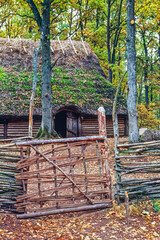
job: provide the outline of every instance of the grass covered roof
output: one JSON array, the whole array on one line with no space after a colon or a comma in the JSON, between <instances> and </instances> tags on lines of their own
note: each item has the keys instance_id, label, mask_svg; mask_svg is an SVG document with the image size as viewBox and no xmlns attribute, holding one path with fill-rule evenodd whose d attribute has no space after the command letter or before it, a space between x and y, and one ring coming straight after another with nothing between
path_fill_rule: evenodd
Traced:
<instances>
[{"instance_id":1,"label":"grass covered roof","mask_svg":"<svg viewBox=\"0 0 160 240\"><path fill-rule=\"evenodd\" d=\"M106 111L106 113L111 114L113 101L115 93L115 89L112 84L108 82L101 68L97 57L86 42L86 50L83 46L81 42L73 42L78 54L76 54L70 42L66 41L62 42L65 51L65 55L62 54L62 50L59 45L58 41L51 41L52 53L52 63L58 58L57 65L53 68L51 81L52 87L52 91L53 113L55 113L57 109L63 106L76 105L80 112L87 114L96 114L99 106L103 105ZM14 40L0 39L0 46L1 50L0 55L1 60L0 71L0 115L15 115L19 116L24 115L28 115L29 106L32 87L32 80L33 76L32 67L32 57L33 47L39 44L29 40ZM39 70L37 86L35 99L34 114L41 114L41 59L39 56ZM118 96L117 112L121 114L127 114L125 99L120 96Z\"/></svg>"}]
</instances>

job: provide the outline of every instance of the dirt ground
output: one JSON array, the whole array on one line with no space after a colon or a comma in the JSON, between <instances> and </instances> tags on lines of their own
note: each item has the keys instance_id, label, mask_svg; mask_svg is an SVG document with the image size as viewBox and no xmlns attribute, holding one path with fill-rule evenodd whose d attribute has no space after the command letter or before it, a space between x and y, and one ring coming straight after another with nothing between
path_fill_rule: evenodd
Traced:
<instances>
[{"instance_id":1,"label":"dirt ground","mask_svg":"<svg viewBox=\"0 0 160 240\"><path fill-rule=\"evenodd\" d=\"M113 206L111 209L107 209L99 211L72 213L65 214L61 215L54 215L45 217L41 217L32 219L22 220L17 219L15 215L7 215L2 213L0 216L0 239L9 240L17 240L21 239L28 240L40 239L49 240L68 240L72 239L77 240L81 239L88 240L103 240L114 239L125 240L130 239L141 240L151 239L160 240L160 212L154 212L153 206L152 202L135 203L130 206L130 214L129 225L127 224L127 220L125 212L125 208L123 204L119 207L113 200ZM109 163L111 168L112 180L113 185L115 182L114 164L113 143L113 139L109 139Z\"/></svg>"}]
</instances>

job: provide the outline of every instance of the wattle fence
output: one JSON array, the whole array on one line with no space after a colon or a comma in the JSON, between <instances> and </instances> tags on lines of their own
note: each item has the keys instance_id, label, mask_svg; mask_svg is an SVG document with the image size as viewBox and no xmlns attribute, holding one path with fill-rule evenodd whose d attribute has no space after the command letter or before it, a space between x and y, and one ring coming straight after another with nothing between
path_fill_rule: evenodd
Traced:
<instances>
[{"instance_id":1,"label":"wattle fence","mask_svg":"<svg viewBox=\"0 0 160 240\"><path fill-rule=\"evenodd\" d=\"M22 152L21 148L16 147L15 144L16 141L31 139L32 138L25 137L23 138L18 139L10 140L6 140L0 141L0 207L2 212L17 212L16 206L15 206L17 202L16 199L19 195L23 194L23 190L22 185L21 183L17 183L14 175L20 171L17 169L17 165L18 161L20 161L22 153ZM24 157L28 156L29 152L25 147L23 150L23 155Z\"/></svg>"},{"instance_id":2,"label":"wattle fence","mask_svg":"<svg viewBox=\"0 0 160 240\"><path fill-rule=\"evenodd\" d=\"M26 142L16 143L16 146L21 148L23 153L23 148L30 147L32 150L31 155L27 158L23 158L23 154L18 164L19 174L16 175L17 182L23 186L23 194L17 197L17 211L26 213L17 215L18 218L26 218L47 215L57 213L76 211L110 207L112 205L111 198L111 187L110 170L108 164L107 142L106 137L100 136L94 136L90 137L70 138L63 139L31 141Z\"/></svg>"},{"instance_id":3,"label":"wattle fence","mask_svg":"<svg viewBox=\"0 0 160 240\"><path fill-rule=\"evenodd\" d=\"M160 198L160 141L152 141L148 142L141 143L143 142L132 144L118 144L117 147L115 159L116 159L116 166L115 171L116 169L117 183L117 197L119 202L124 200L125 196L125 192L128 192L129 200L136 199L151 199Z\"/></svg>"}]
</instances>

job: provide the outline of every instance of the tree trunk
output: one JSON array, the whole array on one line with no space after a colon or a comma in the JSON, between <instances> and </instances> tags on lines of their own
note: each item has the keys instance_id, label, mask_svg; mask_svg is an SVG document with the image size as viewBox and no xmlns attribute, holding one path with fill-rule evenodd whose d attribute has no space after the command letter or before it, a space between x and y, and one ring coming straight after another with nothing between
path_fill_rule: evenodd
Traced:
<instances>
[{"instance_id":1,"label":"tree trunk","mask_svg":"<svg viewBox=\"0 0 160 240\"><path fill-rule=\"evenodd\" d=\"M52 105L51 86L51 67L50 46L50 9L51 1L49 0L43 0L43 5L42 3L43 8L42 19L38 9L33 0L27 0L27 2L31 8L38 26L39 26L41 32L42 50L42 117L41 128L39 131L37 136L45 136L49 137L52 133Z\"/></svg>"},{"instance_id":2,"label":"tree trunk","mask_svg":"<svg viewBox=\"0 0 160 240\"><path fill-rule=\"evenodd\" d=\"M33 112L34 102L34 98L36 90L37 84L37 80L38 64L38 56L41 46L41 42L40 40L40 44L38 49L35 48L34 51L33 66L33 70L34 74L33 76L32 91L30 100L29 115L29 127L28 136L32 137L33 120Z\"/></svg>"},{"instance_id":3,"label":"tree trunk","mask_svg":"<svg viewBox=\"0 0 160 240\"><path fill-rule=\"evenodd\" d=\"M107 42L108 58L108 63L111 64L111 54L110 39L110 11L111 5L110 7L111 1L109 0L107 0L108 7L107 22ZM112 82L112 70L109 65L108 72L108 78L109 82L113 83Z\"/></svg>"},{"instance_id":4,"label":"tree trunk","mask_svg":"<svg viewBox=\"0 0 160 240\"><path fill-rule=\"evenodd\" d=\"M144 72L144 76L145 92L145 101L147 107L149 104L149 94L148 79L148 61L149 63L148 56L148 50L146 44L145 33L143 30L142 34L143 44L145 55L145 63Z\"/></svg>"},{"instance_id":5,"label":"tree trunk","mask_svg":"<svg viewBox=\"0 0 160 240\"><path fill-rule=\"evenodd\" d=\"M42 132L45 132L45 136L47 134L51 134L52 132L52 106L51 87L51 66L50 47L50 0L44 0L43 3L42 25L42 120L41 127Z\"/></svg>"},{"instance_id":6,"label":"tree trunk","mask_svg":"<svg viewBox=\"0 0 160 240\"><path fill-rule=\"evenodd\" d=\"M160 30L158 34L159 34L159 41L158 52L159 60L160 58ZM160 108L159 106L158 116L160 119ZM158 27L160 27L160 19L159 22ZM159 65L159 73L160 71L160 63ZM159 102L160 100L160 93L159 95Z\"/></svg>"},{"instance_id":7,"label":"tree trunk","mask_svg":"<svg viewBox=\"0 0 160 240\"><path fill-rule=\"evenodd\" d=\"M135 26L134 7L134 0L127 0L127 57L128 77L128 89L127 104L128 108L129 128L129 142L138 142L139 140L139 135L138 118L137 107L136 103L137 95L137 87L136 82L137 84L136 64L136 59L135 40Z\"/></svg>"},{"instance_id":8,"label":"tree trunk","mask_svg":"<svg viewBox=\"0 0 160 240\"><path fill-rule=\"evenodd\" d=\"M82 0L80 0L78 1L79 7L79 24L81 32L81 37L83 37L85 39L83 32L84 28L83 26L82 13Z\"/></svg>"},{"instance_id":9,"label":"tree trunk","mask_svg":"<svg viewBox=\"0 0 160 240\"><path fill-rule=\"evenodd\" d=\"M142 94L143 84L142 80L143 82L142 77L140 77L139 91L138 101L139 105L142 101Z\"/></svg>"},{"instance_id":10,"label":"tree trunk","mask_svg":"<svg viewBox=\"0 0 160 240\"><path fill-rule=\"evenodd\" d=\"M158 34L159 36L159 40L158 53L160 59L160 30ZM160 26L160 20L158 26L159 28Z\"/></svg>"},{"instance_id":11,"label":"tree trunk","mask_svg":"<svg viewBox=\"0 0 160 240\"><path fill-rule=\"evenodd\" d=\"M116 58L115 60L116 52L116 48L118 43L120 31L121 31L120 27L121 23L120 24L121 17L121 13L123 0L121 0L120 3L118 14L118 16L116 30L114 37L113 47L112 58L112 63L115 64Z\"/></svg>"}]
</instances>

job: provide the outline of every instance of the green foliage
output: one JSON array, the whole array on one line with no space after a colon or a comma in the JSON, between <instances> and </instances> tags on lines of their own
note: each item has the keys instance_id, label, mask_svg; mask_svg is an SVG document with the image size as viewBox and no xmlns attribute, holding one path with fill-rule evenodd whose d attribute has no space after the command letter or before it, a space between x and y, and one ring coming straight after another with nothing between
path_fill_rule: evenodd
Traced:
<instances>
[{"instance_id":1,"label":"green foliage","mask_svg":"<svg viewBox=\"0 0 160 240\"><path fill-rule=\"evenodd\" d=\"M153 210L156 212L160 212L160 199L156 200L154 200L153 203Z\"/></svg>"},{"instance_id":2,"label":"green foliage","mask_svg":"<svg viewBox=\"0 0 160 240\"><path fill-rule=\"evenodd\" d=\"M140 128L143 127L147 127L149 129L159 129L160 127L160 120L158 120L156 115L157 111L155 109L155 105L153 104L149 104L148 108L146 108L146 106L142 104L138 104L138 113L139 119L138 117L139 122L139 126Z\"/></svg>"}]
</instances>

